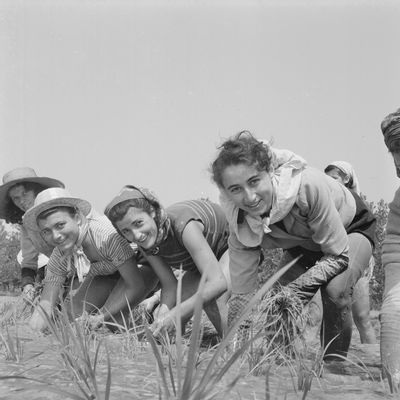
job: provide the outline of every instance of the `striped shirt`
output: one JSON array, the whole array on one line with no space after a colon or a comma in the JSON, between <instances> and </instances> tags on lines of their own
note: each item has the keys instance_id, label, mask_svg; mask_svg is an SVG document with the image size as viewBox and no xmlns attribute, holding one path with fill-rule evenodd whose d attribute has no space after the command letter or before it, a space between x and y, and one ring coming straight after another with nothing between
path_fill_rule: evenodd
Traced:
<instances>
[{"instance_id":1,"label":"striped shirt","mask_svg":"<svg viewBox=\"0 0 400 400\"><path fill-rule=\"evenodd\" d=\"M87 276L108 275L114 274L124 262L136 255L135 247L128 243L119 235L106 216L97 214L96 212L91 212L86 219L89 225L87 234L90 240L91 245L95 248L98 254L99 261L92 262ZM48 262L46 276L44 280L45 284L62 285L68 279L77 273L74 264L73 259L71 259L69 271L68 266L70 257L65 255L56 246Z\"/></svg>"},{"instance_id":2,"label":"striped shirt","mask_svg":"<svg viewBox=\"0 0 400 400\"><path fill-rule=\"evenodd\" d=\"M228 224L224 212L220 206L207 200L191 200L177 203L165 209L172 224L171 225L167 238L159 247L159 252L156 254L160 256L173 268L180 268L181 264L183 270L192 270L197 268L191 256L186 249L183 243L182 235L185 228L190 221L199 221L204 227L203 234L214 254L219 260L228 247L227 241L229 235Z\"/></svg>"}]
</instances>

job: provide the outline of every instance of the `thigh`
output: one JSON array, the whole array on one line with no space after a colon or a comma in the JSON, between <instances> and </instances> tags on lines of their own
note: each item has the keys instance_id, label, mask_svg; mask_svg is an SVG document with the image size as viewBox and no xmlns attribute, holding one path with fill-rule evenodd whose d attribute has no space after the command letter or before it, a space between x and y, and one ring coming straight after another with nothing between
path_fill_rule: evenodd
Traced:
<instances>
[{"instance_id":1,"label":"thigh","mask_svg":"<svg viewBox=\"0 0 400 400\"><path fill-rule=\"evenodd\" d=\"M363 235L359 233L353 233L348 235L349 243L349 264L347 269L332 279L326 286L327 295L334 298L341 297L348 294L351 294L355 284L360 278L369 265L369 260L372 254L372 247L370 241Z\"/></svg>"},{"instance_id":2,"label":"thigh","mask_svg":"<svg viewBox=\"0 0 400 400\"><path fill-rule=\"evenodd\" d=\"M84 310L90 313L102 307L106 300L114 289L120 276L118 273L112 275L98 276L87 279L76 289L71 297L71 307L75 315L80 315Z\"/></svg>"}]
</instances>

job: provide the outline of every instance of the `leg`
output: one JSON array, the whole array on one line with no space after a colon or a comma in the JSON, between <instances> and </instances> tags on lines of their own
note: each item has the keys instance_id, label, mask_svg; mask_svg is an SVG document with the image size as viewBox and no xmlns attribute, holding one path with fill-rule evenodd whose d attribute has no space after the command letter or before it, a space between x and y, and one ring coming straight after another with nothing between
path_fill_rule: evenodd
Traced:
<instances>
[{"instance_id":1,"label":"leg","mask_svg":"<svg viewBox=\"0 0 400 400\"><path fill-rule=\"evenodd\" d=\"M351 339L352 327L351 304L351 297L354 286L363 273L367 266L372 253L372 248L371 244L367 238L361 234L357 233L348 234L349 242L349 264L347 269L329 281L329 283L321 288L321 292L323 304L323 321L321 333L322 339L322 346L327 347L325 355L339 354L346 357Z\"/></svg>"},{"instance_id":2,"label":"leg","mask_svg":"<svg viewBox=\"0 0 400 400\"><path fill-rule=\"evenodd\" d=\"M116 285L117 282L120 277L118 272L116 274L105 276L98 276L91 278L85 279L81 285L76 289L72 288L73 293L69 295L69 299L66 299L67 306L71 314L72 318L78 318L84 311L91 313L100 308L104 303Z\"/></svg>"},{"instance_id":3,"label":"leg","mask_svg":"<svg viewBox=\"0 0 400 400\"><path fill-rule=\"evenodd\" d=\"M354 288L353 294L352 311L353 319L356 325L360 335L361 343L375 344L376 340L375 333L370 320L370 310L369 287L369 278L364 276L359 279Z\"/></svg>"}]
</instances>

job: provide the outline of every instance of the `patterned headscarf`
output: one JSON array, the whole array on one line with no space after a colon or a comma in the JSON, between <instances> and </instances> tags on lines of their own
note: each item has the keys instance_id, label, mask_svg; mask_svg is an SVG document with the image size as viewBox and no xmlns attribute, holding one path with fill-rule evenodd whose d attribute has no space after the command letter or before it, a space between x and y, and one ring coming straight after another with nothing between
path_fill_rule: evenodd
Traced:
<instances>
[{"instance_id":1,"label":"patterned headscarf","mask_svg":"<svg viewBox=\"0 0 400 400\"><path fill-rule=\"evenodd\" d=\"M381 129L384 136L385 144L391 152L393 142L400 139L400 108L395 111L395 112L391 113L384 118L381 124Z\"/></svg>"},{"instance_id":2,"label":"patterned headscarf","mask_svg":"<svg viewBox=\"0 0 400 400\"><path fill-rule=\"evenodd\" d=\"M157 237L155 243L151 249L141 249L146 253L157 254L159 250L159 245L167 238L170 226L170 220L164 208L163 208L155 194L147 188L137 187L130 185L126 185L121 190L117 196L113 198L104 211L105 215L109 217L109 213L116 205L128 200L141 199L145 199L153 206L155 213L154 221L155 221L157 228ZM114 225L117 230L119 229Z\"/></svg>"}]
</instances>

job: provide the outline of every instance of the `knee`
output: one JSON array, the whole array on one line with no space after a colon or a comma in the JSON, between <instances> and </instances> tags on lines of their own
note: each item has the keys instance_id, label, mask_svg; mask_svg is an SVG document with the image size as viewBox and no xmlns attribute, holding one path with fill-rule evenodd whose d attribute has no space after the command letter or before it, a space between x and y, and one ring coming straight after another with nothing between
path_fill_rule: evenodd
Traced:
<instances>
[{"instance_id":1,"label":"knee","mask_svg":"<svg viewBox=\"0 0 400 400\"><path fill-rule=\"evenodd\" d=\"M343 309L347 307L350 308L351 306L351 296L350 291L342 288L327 288L326 293L326 295L333 304L339 309Z\"/></svg>"},{"instance_id":2,"label":"knee","mask_svg":"<svg viewBox=\"0 0 400 400\"><path fill-rule=\"evenodd\" d=\"M353 311L353 319L357 326L367 326L369 323L369 312L367 311L360 311L354 312L354 309Z\"/></svg>"}]
</instances>

